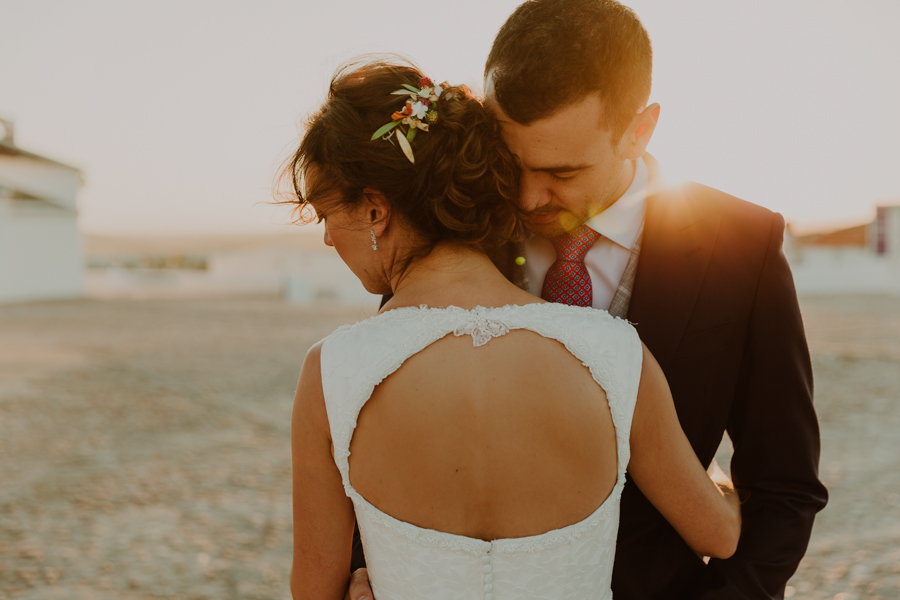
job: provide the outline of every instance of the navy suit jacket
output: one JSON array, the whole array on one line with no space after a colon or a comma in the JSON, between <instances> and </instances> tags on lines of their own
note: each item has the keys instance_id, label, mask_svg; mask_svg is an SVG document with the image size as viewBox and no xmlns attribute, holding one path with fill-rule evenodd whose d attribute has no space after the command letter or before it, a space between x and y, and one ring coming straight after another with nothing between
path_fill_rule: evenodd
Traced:
<instances>
[{"instance_id":1,"label":"navy suit jacket","mask_svg":"<svg viewBox=\"0 0 900 600\"><path fill-rule=\"evenodd\" d=\"M791 273L782 250L784 223L781 215L694 182L648 195L642 245L627 319L631 321L667 376L681 424L703 466L710 464L726 430L735 446L730 472L742 498L742 532L736 555L726 560L711 559L707 564L695 554L630 480L624 488L612 586L616 600L684 599L733 600L782 598L784 588L806 551L815 514L825 506L828 493L818 478L819 432L813 405L812 370L800 311ZM514 261L519 252L511 248L494 260L510 280L520 282L522 273ZM354 546L354 568L365 565L358 539ZM647 158L653 176L655 161Z\"/></svg>"},{"instance_id":2,"label":"navy suit jacket","mask_svg":"<svg viewBox=\"0 0 900 600\"><path fill-rule=\"evenodd\" d=\"M622 500L620 525L612 587L617 600L643 600L655 598L752 599L782 598L785 585L806 551L815 514L825 506L828 493L818 478L819 428L813 405L813 377L803 324L790 269L782 250L784 225L781 215L702 185L691 183L648 196L643 239L628 316L666 375L682 427L702 464L709 466L726 430L735 446L730 471L742 498L742 532L736 555L726 560L711 559L707 565L694 553L630 480L626 485Z\"/></svg>"}]
</instances>

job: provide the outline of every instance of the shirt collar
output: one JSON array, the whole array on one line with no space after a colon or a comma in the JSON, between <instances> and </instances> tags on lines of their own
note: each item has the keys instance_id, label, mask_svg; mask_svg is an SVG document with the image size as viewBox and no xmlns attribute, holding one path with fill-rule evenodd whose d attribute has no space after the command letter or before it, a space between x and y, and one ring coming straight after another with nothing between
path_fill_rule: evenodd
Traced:
<instances>
[{"instance_id":1,"label":"shirt collar","mask_svg":"<svg viewBox=\"0 0 900 600\"><path fill-rule=\"evenodd\" d=\"M637 240L644 217L649 176L647 167L642 157L635 160L635 173L631 184L624 194L610 206L587 221L587 225L597 232L626 249L631 250Z\"/></svg>"}]
</instances>

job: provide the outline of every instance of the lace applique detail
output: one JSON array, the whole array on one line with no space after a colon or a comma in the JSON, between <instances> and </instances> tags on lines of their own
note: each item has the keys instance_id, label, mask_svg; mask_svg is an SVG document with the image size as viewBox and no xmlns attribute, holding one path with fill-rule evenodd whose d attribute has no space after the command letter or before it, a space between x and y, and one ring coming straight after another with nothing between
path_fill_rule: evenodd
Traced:
<instances>
[{"instance_id":1,"label":"lace applique detail","mask_svg":"<svg viewBox=\"0 0 900 600\"><path fill-rule=\"evenodd\" d=\"M457 327L453 332L455 336L460 337L464 335L470 335L473 340L473 346L478 347L487 344L492 338L501 336L509 333L510 329L505 323L499 320L489 318L486 314L487 310L483 307L477 307L469 312L465 322Z\"/></svg>"}]
</instances>

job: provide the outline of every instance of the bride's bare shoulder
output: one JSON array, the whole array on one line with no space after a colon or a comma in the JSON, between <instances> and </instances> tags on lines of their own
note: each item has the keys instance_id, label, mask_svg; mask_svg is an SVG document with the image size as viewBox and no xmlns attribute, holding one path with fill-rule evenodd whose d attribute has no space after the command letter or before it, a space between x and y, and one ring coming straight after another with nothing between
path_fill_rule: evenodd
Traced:
<instances>
[{"instance_id":1,"label":"bride's bare shoulder","mask_svg":"<svg viewBox=\"0 0 900 600\"><path fill-rule=\"evenodd\" d=\"M322 347L325 340L321 340L308 349L301 371L295 395L293 415L293 425L295 429L301 421L330 436L321 375L321 357Z\"/></svg>"}]
</instances>

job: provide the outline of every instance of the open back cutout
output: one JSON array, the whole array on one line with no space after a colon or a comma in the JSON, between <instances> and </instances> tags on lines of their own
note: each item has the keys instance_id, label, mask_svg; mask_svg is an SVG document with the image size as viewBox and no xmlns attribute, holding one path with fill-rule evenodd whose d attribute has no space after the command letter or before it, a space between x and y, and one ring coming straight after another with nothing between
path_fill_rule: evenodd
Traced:
<instances>
[{"instance_id":1,"label":"open back cutout","mask_svg":"<svg viewBox=\"0 0 900 600\"><path fill-rule=\"evenodd\" d=\"M561 342L518 328L493 338L476 348L470 335L447 335L409 357L400 367L377 385L360 412L350 445L350 481L358 493L381 511L412 525L479 539L516 538L535 535L577 523L595 511L611 493L617 480L616 434L605 392L588 370Z\"/></svg>"}]
</instances>

